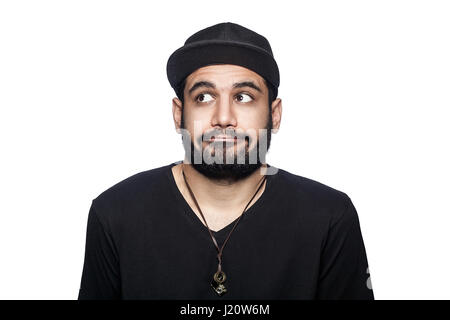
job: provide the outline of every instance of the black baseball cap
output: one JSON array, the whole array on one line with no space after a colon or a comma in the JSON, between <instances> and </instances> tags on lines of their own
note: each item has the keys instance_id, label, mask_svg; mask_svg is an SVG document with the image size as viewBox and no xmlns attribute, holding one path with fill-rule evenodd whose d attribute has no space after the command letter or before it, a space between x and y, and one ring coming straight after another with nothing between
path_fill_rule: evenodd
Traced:
<instances>
[{"instance_id":1,"label":"black baseball cap","mask_svg":"<svg viewBox=\"0 0 450 320\"><path fill-rule=\"evenodd\" d=\"M199 68L209 65L218 64L232 64L242 66L256 72L268 82L269 88L273 95L273 100L277 97L280 80L279 70L268 41L265 37L253 31L238 24L228 22L224 22L208 27L197 32L191 36L185 41L184 45L171 54L167 63L167 74L170 84L177 94L179 96L183 94L180 90L184 79L190 74Z\"/></svg>"}]
</instances>

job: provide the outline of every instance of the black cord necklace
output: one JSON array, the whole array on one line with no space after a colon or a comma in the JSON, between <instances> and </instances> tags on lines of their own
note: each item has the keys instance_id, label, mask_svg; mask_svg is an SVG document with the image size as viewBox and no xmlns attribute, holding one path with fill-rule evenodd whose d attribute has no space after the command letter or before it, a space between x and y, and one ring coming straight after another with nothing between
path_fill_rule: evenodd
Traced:
<instances>
[{"instance_id":1,"label":"black cord necklace","mask_svg":"<svg viewBox=\"0 0 450 320\"><path fill-rule=\"evenodd\" d=\"M222 270L222 256L223 250L231 234L234 230L237 224L253 199L259 191L264 183L266 179L266 175L264 175L255 193L245 207L243 211L235 223L224 242L220 248L219 247L216 240L209 227L204 216L196 199L193 192L190 187L185 176L183 168L184 164L182 166L182 174L186 185L190 194L193 199L196 206L208 229L209 233L216 248L218 252L217 256L218 260L218 267L217 271L214 275L211 285L216 293L221 296L227 292L227 289L224 284L226 277L225 273Z\"/></svg>"}]
</instances>

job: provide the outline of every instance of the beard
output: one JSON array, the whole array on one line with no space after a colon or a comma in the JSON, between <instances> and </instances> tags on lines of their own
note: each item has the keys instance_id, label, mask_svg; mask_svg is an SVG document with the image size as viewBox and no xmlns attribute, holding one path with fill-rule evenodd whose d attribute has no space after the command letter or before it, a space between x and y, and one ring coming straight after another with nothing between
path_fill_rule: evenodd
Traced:
<instances>
[{"instance_id":1,"label":"beard","mask_svg":"<svg viewBox=\"0 0 450 320\"><path fill-rule=\"evenodd\" d=\"M197 140L197 145L190 138L183 140L183 144L185 151L185 157L196 171L211 179L218 180L225 180L234 182L246 178L262 166L265 161L265 157L270 147L272 124L271 113L269 113L269 119L267 123L262 138L266 132L265 141L268 143L261 143L260 136L253 137L241 134L229 129L222 131L217 130L213 133L208 135L208 137L220 135L233 136L238 140L229 145L222 141L212 141L204 150L195 146L201 146L205 135L201 135ZM256 143L253 143L253 139L256 139Z\"/></svg>"}]
</instances>

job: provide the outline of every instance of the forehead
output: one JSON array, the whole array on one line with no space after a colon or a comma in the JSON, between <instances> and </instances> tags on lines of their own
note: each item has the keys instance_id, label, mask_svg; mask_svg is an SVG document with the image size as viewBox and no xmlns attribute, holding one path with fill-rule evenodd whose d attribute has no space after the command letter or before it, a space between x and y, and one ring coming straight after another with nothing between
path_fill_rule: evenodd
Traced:
<instances>
[{"instance_id":1,"label":"forehead","mask_svg":"<svg viewBox=\"0 0 450 320\"><path fill-rule=\"evenodd\" d=\"M234 83L242 81L247 81L251 80L257 83L261 88L265 88L264 79L260 75L253 71L244 67L235 65L227 64L218 64L216 65L211 65L200 68L195 71L189 75L186 79L186 87L188 87L192 84L198 81L208 81L214 83L219 88L230 88Z\"/></svg>"}]
</instances>

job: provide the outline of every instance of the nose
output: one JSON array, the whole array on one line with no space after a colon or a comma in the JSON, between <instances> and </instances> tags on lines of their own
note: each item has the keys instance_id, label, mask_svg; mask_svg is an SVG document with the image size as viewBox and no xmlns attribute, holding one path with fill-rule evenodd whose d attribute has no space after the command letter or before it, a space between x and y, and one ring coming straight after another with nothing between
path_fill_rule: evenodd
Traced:
<instances>
[{"instance_id":1,"label":"nose","mask_svg":"<svg viewBox=\"0 0 450 320\"><path fill-rule=\"evenodd\" d=\"M237 121L235 113L233 109L233 102L226 98L222 98L216 103L214 112L213 116L211 120L211 126L224 128L231 127L237 127Z\"/></svg>"}]
</instances>

